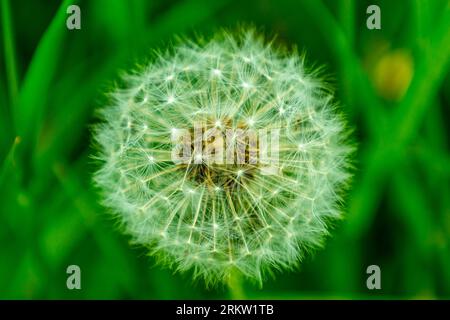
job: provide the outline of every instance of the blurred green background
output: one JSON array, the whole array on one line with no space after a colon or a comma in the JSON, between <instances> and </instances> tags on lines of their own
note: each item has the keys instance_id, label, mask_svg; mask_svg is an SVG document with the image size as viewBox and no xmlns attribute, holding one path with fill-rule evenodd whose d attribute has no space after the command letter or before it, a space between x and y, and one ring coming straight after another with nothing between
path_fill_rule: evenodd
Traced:
<instances>
[{"instance_id":1,"label":"blurred green background","mask_svg":"<svg viewBox=\"0 0 450 320\"><path fill-rule=\"evenodd\" d=\"M155 265L144 249L129 246L128 237L120 234L110 215L98 203L98 196L90 177L97 168L89 156L93 153L89 127L97 121L93 111L105 102L104 92L123 70L133 67L136 62L144 61L150 50L167 46L177 36L210 35L219 28L250 24L270 35L277 34L279 43L305 50L310 64L325 65L358 144L354 183L345 203L346 219L337 224L324 249L308 257L297 271L279 273L265 283L263 289L244 282L245 298L331 298L372 299L450 298L450 156L449 152L450 86L449 68L450 48L450 2L446 0L375 1L275 0L244 1L222 0L131 1L127 0L63 1L1 0L0 81L0 298L62 298L132 298L143 299L230 298L227 288L206 290L202 282L193 282L189 274L180 275ZM66 9L72 3L81 7L81 30L68 31L66 27ZM81 291L66 289L66 267L73 264L81 266ZM366 268L373 263L381 267L381 290L368 290ZM366 9L372 3L381 7L381 30L368 30Z\"/></svg>"}]
</instances>

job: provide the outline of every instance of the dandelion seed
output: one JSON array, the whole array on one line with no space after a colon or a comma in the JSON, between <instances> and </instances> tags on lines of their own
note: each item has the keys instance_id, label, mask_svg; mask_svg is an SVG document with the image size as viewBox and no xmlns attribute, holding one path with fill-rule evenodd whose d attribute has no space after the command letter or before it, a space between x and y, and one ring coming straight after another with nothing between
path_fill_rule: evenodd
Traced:
<instances>
[{"instance_id":1,"label":"dandelion seed","mask_svg":"<svg viewBox=\"0 0 450 320\"><path fill-rule=\"evenodd\" d=\"M242 82L242 86L244 89L248 89L252 88L252 87L251 83L245 82L246 81Z\"/></svg>"},{"instance_id":2,"label":"dandelion seed","mask_svg":"<svg viewBox=\"0 0 450 320\"><path fill-rule=\"evenodd\" d=\"M202 154L196 154L195 157L195 163L202 163L203 159L203 158Z\"/></svg>"},{"instance_id":3,"label":"dandelion seed","mask_svg":"<svg viewBox=\"0 0 450 320\"><path fill-rule=\"evenodd\" d=\"M299 143L297 147L298 151L302 152L306 150L306 146L302 143Z\"/></svg>"},{"instance_id":4,"label":"dandelion seed","mask_svg":"<svg viewBox=\"0 0 450 320\"><path fill-rule=\"evenodd\" d=\"M222 72L220 69L213 69L212 72L214 76L221 76Z\"/></svg>"},{"instance_id":5,"label":"dandelion seed","mask_svg":"<svg viewBox=\"0 0 450 320\"><path fill-rule=\"evenodd\" d=\"M171 95L169 97L168 95L167 102L169 104L171 104L175 102L175 97Z\"/></svg>"}]
</instances>

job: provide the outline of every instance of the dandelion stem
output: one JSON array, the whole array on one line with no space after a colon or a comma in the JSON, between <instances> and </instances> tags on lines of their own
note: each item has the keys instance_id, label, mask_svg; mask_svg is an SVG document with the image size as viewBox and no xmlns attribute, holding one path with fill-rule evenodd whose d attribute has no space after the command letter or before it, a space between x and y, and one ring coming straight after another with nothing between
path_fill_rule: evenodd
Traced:
<instances>
[{"instance_id":1,"label":"dandelion stem","mask_svg":"<svg viewBox=\"0 0 450 320\"><path fill-rule=\"evenodd\" d=\"M231 300L240 300L245 299L245 295L243 285L243 281L242 277L237 271L233 271L230 275L228 281L228 286Z\"/></svg>"}]
</instances>

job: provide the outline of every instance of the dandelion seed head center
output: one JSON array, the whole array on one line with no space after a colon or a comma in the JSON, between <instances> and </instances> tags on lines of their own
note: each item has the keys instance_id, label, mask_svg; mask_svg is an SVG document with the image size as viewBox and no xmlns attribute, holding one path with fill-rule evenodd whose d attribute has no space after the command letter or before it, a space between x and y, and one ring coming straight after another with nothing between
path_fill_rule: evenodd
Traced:
<instances>
[{"instance_id":1,"label":"dandelion seed head center","mask_svg":"<svg viewBox=\"0 0 450 320\"><path fill-rule=\"evenodd\" d=\"M192 157L178 165L180 172L184 172L185 178L199 186L205 187L209 192L216 193L221 190L225 190L226 192L237 193L244 188L253 183L257 183L255 179L262 165L257 158L259 154L259 142L255 140L254 150L249 144L249 140L243 139L244 141L237 142L233 140L234 146L232 154L227 148L227 144L232 140L227 140L227 134L235 138L239 138L235 133L238 129L240 134L247 138L246 135L251 128L247 120L242 120L234 122L228 118L224 118L220 120L207 118L203 121L196 121L204 126L189 129L185 132L189 136L190 145L186 148L192 152ZM202 139L201 143L196 142L194 137L196 133L206 138ZM215 135L210 137L206 134L214 130ZM222 152L218 160L216 157L221 150Z\"/></svg>"}]
</instances>

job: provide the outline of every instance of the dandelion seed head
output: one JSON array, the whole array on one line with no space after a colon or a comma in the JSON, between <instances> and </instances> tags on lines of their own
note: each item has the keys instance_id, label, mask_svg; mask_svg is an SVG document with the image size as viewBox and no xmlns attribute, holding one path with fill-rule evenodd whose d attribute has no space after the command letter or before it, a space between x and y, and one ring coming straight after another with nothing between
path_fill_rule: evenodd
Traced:
<instances>
[{"instance_id":1,"label":"dandelion seed head","mask_svg":"<svg viewBox=\"0 0 450 320\"><path fill-rule=\"evenodd\" d=\"M133 241L150 249L150 253L177 271L192 271L194 278L204 279L207 284L223 283L236 269L249 279L261 282L275 270L291 269L299 264L307 252L322 246L332 222L341 217L342 191L349 184L349 157L353 149L348 142L348 129L334 102L332 91L317 72L306 66L302 56L277 48L273 41L268 43L254 31L243 31L237 34L221 33L208 41L181 43L126 79L128 90L118 89L111 93L112 103L101 112L103 122L95 128L94 136L100 147L98 156L102 163L95 175L95 180L102 192L105 206L111 208ZM221 145L221 141L209 136L198 144L193 137L197 123L204 124L201 135L210 129L231 130L230 141L224 139L222 143L240 144L244 140L236 132L236 128L247 134L250 130L279 129L277 158L271 152L266 161L250 162L250 149L245 149L243 163L211 162L219 153L206 154L198 151ZM173 157L185 149L174 149L174 141L185 141L190 155L183 161L175 162ZM256 146L257 155L263 148L259 140ZM238 159L234 150L232 159Z\"/></svg>"}]
</instances>

